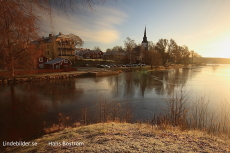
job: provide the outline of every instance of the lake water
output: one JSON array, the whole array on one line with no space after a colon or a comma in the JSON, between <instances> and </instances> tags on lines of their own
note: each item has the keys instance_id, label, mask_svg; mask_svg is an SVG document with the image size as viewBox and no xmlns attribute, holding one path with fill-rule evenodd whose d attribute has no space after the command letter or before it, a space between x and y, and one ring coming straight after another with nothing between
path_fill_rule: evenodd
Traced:
<instances>
[{"instance_id":1,"label":"lake water","mask_svg":"<svg viewBox=\"0 0 230 153\"><path fill-rule=\"evenodd\" d=\"M104 98L109 102L114 102L121 105L121 107L125 107L125 102L133 105L133 116L132 121L138 121L148 119L152 119L154 114L162 113L166 104L167 96L175 91L179 91L183 87L189 94L191 103L202 96L210 101L210 107L215 107L219 105L221 101L225 101L230 102L230 65L221 65L219 66L208 66L191 69L182 69L146 72L146 71L121 73L117 76L112 76L93 78L78 78L31 83L24 83L8 86L0 86L0 136L0 141L27 140L38 137L42 135L44 126L49 126L58 123L58 114L61 113L65 116L71 118L71 122L77 122L81 121L82 115L82 108L87 106L89 122L96 122L96 117L98 105L98 101Z\"/></svg>"}]
</instances>

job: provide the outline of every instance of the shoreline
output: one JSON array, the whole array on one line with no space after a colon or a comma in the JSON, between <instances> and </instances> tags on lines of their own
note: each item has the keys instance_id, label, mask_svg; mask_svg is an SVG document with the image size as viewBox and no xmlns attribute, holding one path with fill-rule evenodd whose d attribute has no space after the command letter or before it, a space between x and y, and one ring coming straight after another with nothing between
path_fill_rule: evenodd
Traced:
<instances>
[{"instance_id":1,"label":"shoreline","mask_svg":"<svg viewBox=\"0 0 230 153\"><path fill-rule=\"evenodd\" d=\"M94 70L90 71L75 71L52 73L31 74L27 75L16 75L13 79L7 78L1 78L0 80L0 84L11 84L27 82L36 82L53 80L58 79L72 78L79 77L97 77L102 76L117 75L121 72L118 71L102 70Z\"/></svg>"},{"instance_id":2,"label":"shoreline","mask_svg":"<svg viewBox=\"0 0 230 153\"><path fill-rule=\"evenodd\" d=\"M159 71L173 69L177 69L185 67L182 65L175 65L173 66L167 66L169 67L160 66L156 68L150 69L150 66L139 68L141 67L137 67L131 68L127 67L123 68L123 67L107 69L102 69L95 67L81 67L76 71L61 72L45 73L34 74L16 75L13 79L7 78L0 78L0 85L13 84L21 83L26 82L36 82L53 80L58 79L72 78L83 77L99 77L103 76L120 75L118 74L123 72L138 71L142 70L155 71Z\"/></svg>"}]
</instances>

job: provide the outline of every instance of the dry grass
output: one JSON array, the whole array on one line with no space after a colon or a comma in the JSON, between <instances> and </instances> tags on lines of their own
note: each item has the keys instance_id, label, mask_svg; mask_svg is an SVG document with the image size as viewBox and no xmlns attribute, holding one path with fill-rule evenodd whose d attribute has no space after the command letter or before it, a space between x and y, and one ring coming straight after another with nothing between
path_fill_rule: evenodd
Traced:
<instances>
[{"instance_id":1,"label":"dry grass","mask_svg":"<svg viewBox=\"0 0 230 153\"><path fill-rule=\"evenodd\" d=\"M37 152L41 153L54 152L107 152L109 153L114 152L230 152L230 141L219 137L215 137L207 134L207 133L199 131L182 131L177 128L168 126L164 131L162 128L154 125L138 123L134 124L128 123L116 123L112 122L110 123L101 123L84 126L73 128L65 129L59 132L47 135L33 141L38 143L38 147L25 147L7 148L7 152ZM52 141L53 142L58 142L62 143L63 141L70 142L83 142L85 145L77 146L49 146L48 143Z\"/></svg>"}]
</instances>

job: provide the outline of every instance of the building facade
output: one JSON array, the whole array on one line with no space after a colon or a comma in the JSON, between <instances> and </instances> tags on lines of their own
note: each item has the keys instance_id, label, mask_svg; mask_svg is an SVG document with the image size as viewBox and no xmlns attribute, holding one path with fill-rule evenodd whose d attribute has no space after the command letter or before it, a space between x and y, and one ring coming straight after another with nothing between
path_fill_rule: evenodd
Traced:
<instances>
[{"instance_id":1,"label":"building facade","mask_svg":"<svg viewBox=\"0 0 230 153\"><path fill-rule=\"evenodd\" d=\"M75 47L74 40L69 36L71 35L65 35L61 33L60 33L57 35L48 34L50 35L48 37L44 37L39 40L31 42L34 43L38 43L43 46L44 52L43 56L44 56L49 59L47 60L52 60L56 58L67 58L70 60L74 60L75 58Z\"/></svg>"},{"instance_id":2,"label":"building facade","mask_svg":"<svg viewBox=\"0 0 230 153\"><path fill-rule=\"evenodd\" d=\"M103 57L103 52L99 50L92 50L88 49L78 48L77 50L76 48L76 53L75 53L78 58L82 58L83 60L83 58L88 59L102 59Z\"/></svg>"},{"instance_id":3,"label":"building facade","mask_svg":"<svg viewBox=\"0 0 230 153\"><path fill-rule=\"evenodd\" d=\"M44 56L40 56L38 60L37 67L37 68L42 69L44 68L44 63L48 62L48 58Z\"/></svg>"},{"instance_id":4,"label":"building facade","mask_svg":"<svg viewBox=\"0 0 230 153\"><path fill-rule=\"evenodd\" d=\"M71 68L72 63L71 62L68 58L55 58L55 59L44 63L44 68L47 69L67 69Z\"/></svg>"}]
</instances>

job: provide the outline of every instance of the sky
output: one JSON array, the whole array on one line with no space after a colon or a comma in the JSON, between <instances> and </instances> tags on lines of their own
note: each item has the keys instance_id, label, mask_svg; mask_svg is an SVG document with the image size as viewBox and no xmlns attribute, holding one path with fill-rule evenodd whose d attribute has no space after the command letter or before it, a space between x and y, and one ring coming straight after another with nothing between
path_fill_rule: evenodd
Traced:
<instances>
[{"instance_id":1,"label":"sky","mask_svg":"<svg viewBox=\"0 0 230 153\"><path fill-rule=\"evenodd\" d=\"M42 36L48 36L49 33L56 34L60 32L64 34L72 33L79 36L84 42L83 48L93 49L95 46L99 46L104 53L107 49L116 46L124 46L124 42L128 36L138 44L142 42L144 34L144 29L146 25L146 32L147 40L156 43L160 39L174 39L179 46L185 45L188 46L189 50L192 50L204 57L215 57L230 58L230 0L107 0L106 2L93 5L93 10L80 6L76 7L75 12L68 15L61 13L55 16L51 26L49 20L44 20L42 31Z\"/></svg>"}]
</instances>

